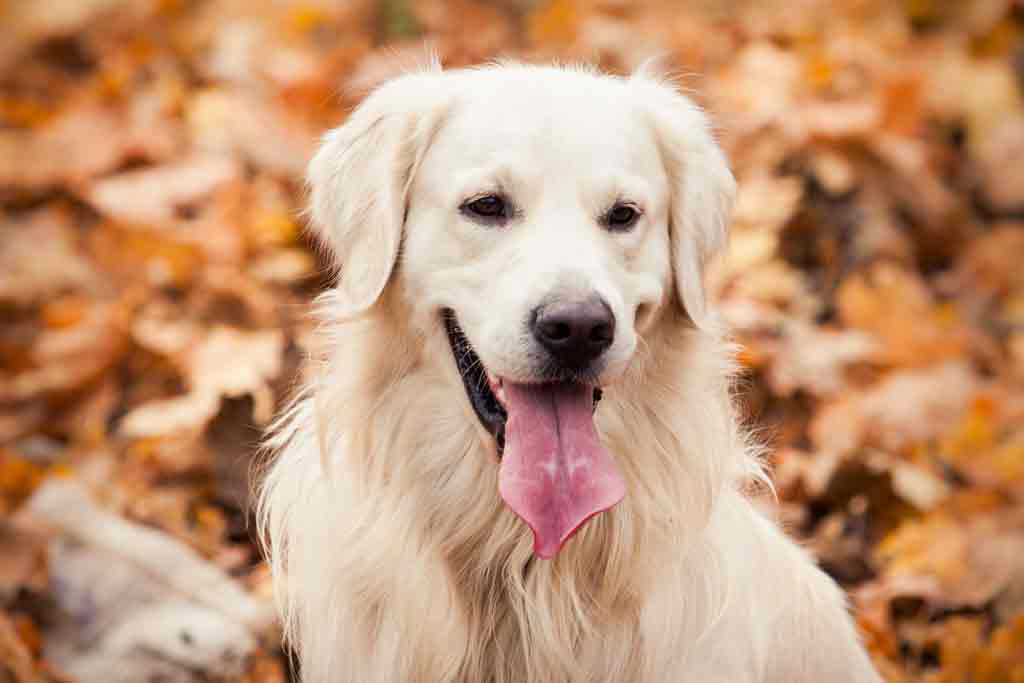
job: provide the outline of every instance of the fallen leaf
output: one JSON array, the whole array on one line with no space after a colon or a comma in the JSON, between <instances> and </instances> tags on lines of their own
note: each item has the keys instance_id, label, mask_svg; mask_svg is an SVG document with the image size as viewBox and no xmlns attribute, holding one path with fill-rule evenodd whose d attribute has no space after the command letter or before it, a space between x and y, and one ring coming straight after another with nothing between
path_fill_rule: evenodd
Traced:
<instances>
[{"instance_id":1,"label":"fallen leaf","mask_svg":"<svg viewBox=\"0 0 1024 683\"><path fill-rule=\"evenodd\" d=\"M316 260L306 250L294 248L286 248L275 250L255 260L250 267L250 274L257 279L264 282L278 284L292 284L312 277L316 272Z\"/></svg>"},{"instance_id":2,"label":"fallen leaf","mask_svg":"<svg viewBox=\"0 0 1024 683\"><path fill-rule=\"evenodd\" d=\"M996 629L989 641L983 636L984 624L979 620L960 617L952 619L944 628L944 634L941 640L942 670L929 676L928 683L960 683L966 681L981 683L1000 683L1004 681L1016 683L1024 678L1024 617L1020 615L1010 623Z\"/></svg>"},{"instance_id":3,"label":"fallen leaf","mask_svg":"<svg viewBox=\"0 0 1024 683\"><path fill-rule=\"evenodd\" d=\"M833 396L845 389L847 384L844 374L845 369L853 364L869 362L879 354L881 347L872 336L859 331L842 331L822 329L799 323L784 326L781 340L769 371L769 379L775 392L783 397L791 395L800 388L820 397Z\"/></svg>"},{"instance_id":4,"label":"fallen leaf","mask_svg":"<svg viewBox=\"0 0 1024 683\"><path fill-rule=\"evenodd\" d=\"M579 15L577 4L575 0L547 0L531 13L528 19L528 34L535 43L571 43L575 37L578 29Z\"/></svg>"},{"instance_id":5,"label":"fallen leaf","mask_svg":"<svg viewBox=\"0 0 1024 683\"><path fill-rule=\"evenodd\" d=\"M200 430L216 415L221 399L249 395L254 398L254 418L261 424L269 420L274 409L274 398L268 382L280 373L284 342L283 336L279 331L247 332L226 327L216 327L207 334L182 361L184 373L189 384L189 392L182 396L142 404L125 415L121 422L120 431L125 436L134 438L166 436L182 432Z\"/></svg>"},{"instance_id":6,"label":"fallen leaf","mask_svg":"<svg viewBox=\"0 0 1024 683\"><path fill-rule=\"evenodd\" d=\"M97 302L90 306L83 320L74 327L47 331L42 334L32 350L33 367L7 376L0 374L0 403L24 401L43 395L54 395L73 391L94 380L116 361L124 349L123 312L117 304Z\"/></svg>"},{"instance_id":7,"label":"fallen leaf","mask_svg":"<svg viewBox=\"0 0 1024 683\"><path fill-rule=\"evenodd\" d=\"M85 196L97 209L113 219L127 223L160 224L171 222L177 218L181 210L201 200L223 185L238 180L241 170L237 163L229 157L206 156L192 158L169 164L107 177L92 184Z\"/></svg>"},{"instance_id":8,"label":"fallen leaf","mask_svg":"<svg viewBox=\"0 0 1024 683\"><path fill-rule=\"evenodd\" d=\"M189 381L194 393L233 397L251 394L255 400L255 418L262 423L270 419L273 408L273 398L267 382L277 376L280 371L285 339L280 331L244 332L224 327L219 327L212 330L204 342L199 345L191 356L189 363Z\"/></svg>"},{"instance_id":9,"label":"fallen leaf","mask_svg":"<svg viewBox=\"0 0 1024 683\"><path fill-rule=\"evenodd\" d=\"M25 221L0 220L0 302L11 302L21 305L37 303L67 291L85 290L94 292L99 286L100 276L79 245L67 214L61 210L44 210L32 213ZM38 258L39 245L46 244L46 258Z\"/></svg>"},{"instance_id":10,"label":"fallen leaf","mask_svg":"<svg viewBox=\"0 0 1024 683\"><path fill-rule=\"evenodd\" d=\"M195 94L186 113L190 128L199 148L207 152L217 154L234 153L259 166L284 177L300 178L312 154L316 136L306 125L288 114L273 102L259 99L242 91L223 89L212 89Z\"/></svg>"},{"instance_id":11,"label":"fallen leaf","mask_svg":"<svg viewBox=\"0 0 1024 683\"><path fill-rule=\"evenodd\" d=\"M20 591L28 589L41 592L47 587L47 571L45 561L45 549L48 537L39 530L23 528L6 521L0 524L0 604L10 604Z\"/></svg>"},{"instance_id":12,"label":"fallen leaf","mask_svg":"<svg viewBox=\"0 0 1024 683\"><path fill-rule=\"evenodd\" d=\"M129 411L121 420L119 430L122 435L129 438L158 437L174 435L183 432L200 430L215 416L221 399L216 393L207 393L195 392L178 397L147 402Z\"/></svg>"},{"instance_id":13,"label":"fallen leaf","mask_svg":"<svg viewBox=\"0 0 1024 683\"><path fill-rule=\"evenodd\" d=\"M43 679L37 672L31 654L25 645L20 639L14 626L4 613L0 611L0 672L5 680L9 680L13 683L42 683Z\"/></svg>"},{"instance_id":14,"label":"fallen leaf","mask_svg":"<svg viewBox=\"0 0 1024 683\"><path fill-rule=\"evenodd\" d=\"M809 134L814 137L832 141L854 138L864 138L876 131L882 122L883 112L880 104L873 100L864 100L860 101L828 102L814 102L804 105L801 109L801 123Z\"/></svg>"},{"instance_id":15,"label":"fallen leaf","mask_svg":"<svg viewBox=\"0 0 1024 683\"><path fill-rule=\"evenodd\" d=\"M962 416L979 387L979 381L966 363L953 361L932 368L893 372L869 391L844 397L825 405L811 421L809 427L810 438L819 451L834 453L846 453L870 443L876 443L886 450L897 452L914 444L942 436L950 423Z\"/></svg>"},{"instance_id":16,"label":"fallen leaf","mask_svg":"<svg viewBox=\"0 0 1024 683\"><path fill-rule=\"evenodd\" d=\"M899 366L919 366L961 357L967 344L962 322L954 308L938 305L925 284L914 274L891 264L879 263L865 273L852 275L844 281L835 297L840 317L845 325L873 334L881 346L880 360Z\"/></svg>"}]
</instances>

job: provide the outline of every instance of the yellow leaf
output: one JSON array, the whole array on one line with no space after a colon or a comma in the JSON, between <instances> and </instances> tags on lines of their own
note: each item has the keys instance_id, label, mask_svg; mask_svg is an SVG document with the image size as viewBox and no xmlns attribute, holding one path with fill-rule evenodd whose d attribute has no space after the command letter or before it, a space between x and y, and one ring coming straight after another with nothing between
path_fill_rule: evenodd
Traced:
<instances>
[{"instance_id":1,"label":"yellow leaf","mask_svg":"<svg viewBox=\"0 0 1024 683\"><path fill-rule=\"evenodd\" d=\"M883 539L876 550L878 557L893 573L905 575L931 575L949 583L955 583L961 579L967 570L968 539L964 527L945 514L933 514L922 519L907 521Z\"/></svg>"},{"instance_id":2,"label":"yellow leaf","mask_svg":"<svg viewBox=\"0 0 1024 683\"><path fill-rule=\"evenodd\" d=\"M290 214L284 211L276 210L270 210L259 213L249 225L249 235L252 243L258 246L281 246L294 243L298 237L300 230L298 224Z\"/></svg>"},{"instance_id":3,"label":"yellow leaf","mask_svg":"<svg viewBox=\"0 0 1024 683\"><path fill-rule=\"evenodd\" d=\"M219 537L224 533L227 528L227 523L222 512L218 509L210 505L202 504L196 507L194 514L196 522L199 528L213 537Z\"/></svg>"},{"instance_id":4,"label":"yellow leaf","mask_svg":"<svg viewBox=\"0 0 1024 683\"><path fill-rule=\"evenodd\" d=\"M46 327L53 329L72 328L84 319L88 304L81 297L73 296L66 296L44 305L41 315L42 320Z\"/></svg>"},{"instance_id":5,"label":"yellow leaf","mask_svg":"<svg viewBox=\"0 0 1024 683\"><path fill-rule=\"evenodd\" d=\"M53 111L41 103L31 99L12 96L0 97L0 121L6 122L16 126L36 126L44 123L52 117Z\"/></svg>"},{"instance_id":6,"label":"yellow leaf","mask_svg":"<svg viewBox=\"0 0 1024 683\"><path fill-rule=\"evenodd\" d=\"M0 502L17 505L31 494L43 480L45 472L45 468L12 453L0 451ZM4 505L0 505L1 511Z\"/></svg>"},{"instance_id":7,"label":"yellow leaf","mask_svg":"<svg viewBox=\"0 0 1024 683\"><path fill-rule=\"evenodd\" d=\"M813 87L820 89L828 88L832 83L835 76L835 65L826 57L822 56L811 59L806 66L806 75L807 79Z\"/></svg>"},{"instance_id":8,"label":"yellow leaf","mask_svg":"<svg viewBox=\"0 0 1024 683\"><path fill-rule=\"evenodd\" d=\"M299 4L291 8L287 18L287 24L290 29L298 34L306 34L315 30L327 22L328 16L324 8L319 6L307 4Z\"/></svg>"},{"instance_id":9,"label":"yellow leaf","mask_svg":"<svg viewBox=\"0 0 1024 683\"><path fill-rule=\"evenodd\" d=\"M907 14L911 20L918 22L928 22L933 21L938 18L939 14L936 0L905 0L905 6Z\"/></svg>"},{"instance_id":10,"label":"yellow leaf","mask_svg":"<svg viewBox=\"0 0 1024 683\"><path fill-rule=\"evenodd\" d=\"M552 0L542 5L528 17L528 31L531 38L535 43L558 44L564 44L572 42L576 36L579 20L579 13L575 0Z\"/></svg>"},{"instance_id":11,"label":"yellow leaf","mask_svg":"<svg viewBox=\"0 0 1024 683\"><path fill-rule=\"evenodd\" d=\"M991 398L980 397L974 400L968 412L949 438L943 443L944 451L955 458L968 458L992 447L995 440L995 431L994 418L995 406Z\"/></svg>"},{"instance_id":12,"label":"yellow leaf","mask_svg":"<svg viewBox=\"0 0 1024 683\"><path fill-rule=\"evenodd\" d=\"M1007 55L1020 40L1023 32L1017 22L1008 17L995 25L987 34L974 38L971 43L972 52L979 57L1001 57Z\"/></svg>"},{"instance_id":13,"label":"yellow leaf","mask_svg":"<svg viewBox=\"0 0 1024 683\"><path fill-rule=\"evenodd\" d=\"M944 624L941 640L941 670L932 680L936 683L1017 683L1024 680L1024 615L1019 615L1012 621L997 628L986 643L983 637L984 626L981 620L960 617L952 618Z\"/></svg>"}]
</instances>

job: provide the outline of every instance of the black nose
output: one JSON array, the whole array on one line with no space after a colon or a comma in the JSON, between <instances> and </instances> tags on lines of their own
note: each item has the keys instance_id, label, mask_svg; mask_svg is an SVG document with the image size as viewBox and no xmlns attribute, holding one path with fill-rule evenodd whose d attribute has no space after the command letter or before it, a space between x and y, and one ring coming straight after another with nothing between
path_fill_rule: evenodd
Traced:
<instances>
[{"instance_id":1,"label":"black nose","mask_svg":"<svg viewBox=\"0 0 1024 683\"><path fill-rule=\"evenodd\" d=\"M535 310L532 326L532 334L554 358L566 366L578 369L585 367L609 348L614 338L615 318L608 304L596 295L582 300L555 301L542 306Z\"/></svg>"}]
</instances>

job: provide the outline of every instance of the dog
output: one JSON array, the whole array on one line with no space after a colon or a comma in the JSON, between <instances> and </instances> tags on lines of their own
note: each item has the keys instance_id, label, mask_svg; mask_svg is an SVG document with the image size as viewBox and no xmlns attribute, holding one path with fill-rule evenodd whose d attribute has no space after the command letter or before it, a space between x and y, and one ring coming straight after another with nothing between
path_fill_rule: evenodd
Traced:
<instances>
[{"instance_id":1,"label":"dog","mask_svg":"<svg viewBox=\"0 0 1024 683\"><path fill-rule=\"evenodd\" d=\"M318 300L324 343L305 387L275 425L266 447L274 454L259 487L257 510L286 634L307 683L562 683L595 682L664 683L867 683L880 680L858 638L840 588L749 499L752 483L767 481L755 445L738 424L733 404L734 350L703 288L703 268L724 243L736 185L703 111L649 68L623 78L585 68L502 63L463 70L424 69L397 77L373 91L340 127L327 134L308 169L311 225L340 268L335 285Z\"/></svg>"}]
</instances>

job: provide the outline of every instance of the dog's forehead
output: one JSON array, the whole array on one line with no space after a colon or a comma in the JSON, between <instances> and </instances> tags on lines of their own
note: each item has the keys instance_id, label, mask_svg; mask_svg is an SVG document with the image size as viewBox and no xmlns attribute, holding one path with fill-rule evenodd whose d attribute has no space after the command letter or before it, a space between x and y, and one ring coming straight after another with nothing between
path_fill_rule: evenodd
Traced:
<instances>
[{"instance_id":1,"label":"dog's forehead","mask_svg":"<svg viewBox=\"0 0 1024 683\"><path fill-rule=\"evenodd\" d=\"M570 159L577 163L593 162L605 165L619 165L641 171L658 157L654 133L626 81L583 73L522 70L506 73L498 71L476 74L461 84L455 105L437 140L438 144L458 153L468 162L485 163L496 156L505 157L518 152L535 163L545 158Z\"/></svg>"}]
</instances>

